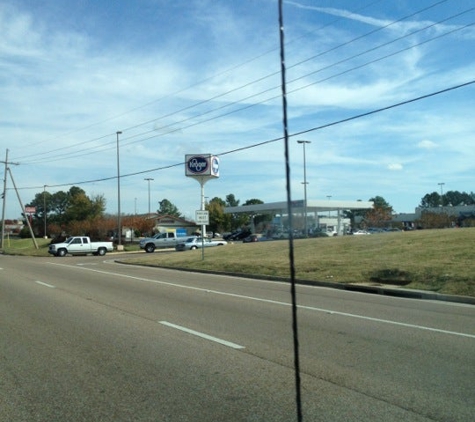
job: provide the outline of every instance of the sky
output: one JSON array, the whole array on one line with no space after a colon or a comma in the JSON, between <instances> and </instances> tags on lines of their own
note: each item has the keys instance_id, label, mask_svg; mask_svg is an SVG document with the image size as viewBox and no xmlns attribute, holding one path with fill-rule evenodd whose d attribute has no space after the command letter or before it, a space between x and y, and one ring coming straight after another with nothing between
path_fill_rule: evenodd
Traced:
<instances>
[{"instance_id":1,"label":"sky","mask_svg":"<svg viewBox=\"0 0 475 422\"><path fill-rule=\"evenodd\" d=\"M23 205L45 190L52 193L79 186L91 197L104 195L108 213L118 215L117 155L119 159L121 210L123 214L148 213L148 185L152 211L157 210L162 199L169 199L185 217L193 219L202 202L199 182L185 175L185 154L214 154L220 158L220 177L205 183L204 196L210 199L233 194L242 204L251 198L273 203L287 199L287 167L292 200L304 199L304 172L309 200L366 200L381 195L397 213L413 212L427 193L452 191L475 192L475 54L475 0L295 0L283 2L284 74L282 74L278 0L120 0L1 0L0 5L0 161L7 161ZM6 218L19 218L22 214L10 177L7 173ZM287 139L284 135L283 79L286 93Z\"/></svg>"}]
</instances>

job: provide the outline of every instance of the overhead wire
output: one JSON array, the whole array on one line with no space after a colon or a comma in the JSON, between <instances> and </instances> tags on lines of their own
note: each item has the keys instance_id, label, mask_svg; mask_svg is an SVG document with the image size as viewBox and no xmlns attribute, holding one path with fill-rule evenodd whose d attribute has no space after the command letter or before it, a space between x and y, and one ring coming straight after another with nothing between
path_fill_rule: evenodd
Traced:
<instances>
[{"instance_id":1,"label":"overhead wire","mask_svg":"<svg viewBox=\"0 0 475 422\"><path fill-rule=\"evenodd\" d=\"M245 61L237 64L188 86L175 91L171 93L122 113L91 124L81 128L70 131L53 138L54 140L98 125L113 120L162 101L168 98L171 98L188 90L232 71L240 68L269 54L278 50L277 46ZM199 102L163 116L132 126L124 128L123 131L130 130L171 116L211 101L236 90L246 87L260 80L252 81L241 87L239 87L223 94ZM60 148L65 149L72 148L96 141L116 134L114 132L91 140ZM342 18L337 18L329 22L310 32L315 33L344 19ZM379 3L384 0L376 0L359 8L355 8L354 12L364 10L374 5ZM53 152L57 152L58 148L56 148L47 152L18 157L20 159L38 155L44 155ZM309 34L304 34L286 43L286 45L290 45L307 36Z\"/></svg>"},{"instance_id":2,"label":"overhead wire","mask_svg":"<svg viewBox=\"0 0 475 422\"><path fill-rule=\"evenodd\" d=\"M181 109L136 125L121 129L122 133L123 132L164 119L218 99L230 94L238 91L276 75L279 72L274 72L240 86L188 106ZM49 162L70 157L73 158L87 154L84 150L84 145L115 135L115 132L108 134L85 142L81 142L67 147L55 148L55 150L22 157L16 157L17 160L40 155L47 155L54 151L55 155L44 158ZM428 10L448 1L449 0L442 0L389 23L385 25L332 48L288 67L290 69L342 47L346 46L356 41L385 29L397 23ZM258 93L226 104L216 108L197 115L191 116L178 122L159 128L163 130L180 123L186 122L234 105L263 94L279 87L274 87ZM272 50L261 55L204 80L206 81L240 67L267 54ZM114 141L112 141L105 145L111 145L111 148L104 148L104 145L95 146L90 148L91 154L98 151L102 151L113 148ZM81 151L63 154L55 154L60 150L67 150L75 147L80 145ZM130 136L137 137L154 133L156 129ZM140 142L165 135L163 133L137 141ZM341 19L337 19L332 22L314 31L316 32ZM372 5L380 2L379 0L357 10L364 9ZM183 92L190 88L185 88L176 92L179 93ZM161 99L148 103L142 107L162 100ZM36 163L42 160L33 160L29 162ZM191 86L192 87L196 86L204 82L200 82ZM175 132L175 130L165 132L167 134ZM161 98L163 99L171 96L171 94ZM297 80L305 77L305 75L298 78ZM243 110L249 108L247 105ZM218 119L223 116L217 116ZM296 81L292 80L289 83Z\"/></svg>"},{"instance_id":3,"label":"overhead wire","mask_svg":"<svg viewBox=\"0 0 475 422\"><path fill-rule=\"evenodd\" d=\"M318 126L289 134L289 139L327 128L372 115L409 104L426 99L475 84L475 79L469 81L403 101L355 115ZM255 148L284 140L282 136L263 141L217 153L216 156L223 156ZM136 172L124 174L119 177L123 178L135 176L164 170L180 166L184 166L185 162L181 162ZM107 177L84 181L80 181L57 184L46 186L53 188L94 183L117 179L117 176ZM43 189L44 185L39 186L19 187L18 190Z\"/></svg>"},{"instance_id":4,"label":"overhead wire","mask_svg":"<svg viewBox=\"0 0 475 422\"><path fill-rule=\"evenodd\" d=\"M462 27L458 27L452 30L397 51L370 61L352 68L311 83L288 92L294 93L311 86L352 71L363 67L373 63L395 55L407 50L435 40L466 28L474 24L470 23ZM278 98L278 96L274 96L257 103L248 104L247 106L204 120L200 120L189 125L176 128L172 128L168 131L159 135L155 134L147 138L142 138L138 140L127 142L126 141L134 136L124 139L122 146L130 145L134 143L141 142L168 134L179 130L183 130L201 124L241 111L272 100ZM359 56L397 41L420 32L431 27L467 13L475 8L471 8L451 16L440 21L429 25L404 36L372 48L346 59L339 61L335 65ZM99 146L92 152L79 151L74 155L68 155L68 157L77 157L110 149L115 148L115 141L111 141L104 145ZM154 172L181 165L184 163L179 163L173 165L140 171L120 176L126 177ZM118 176L109 177L79 182L69 183L54 185L54 187L67 186L74 184L84 184L116 179ZM249 147L238 148L231 151L224 151L219 155L225 155L245 149L254 147L277 141L278 139L260 142ZM224 105L220 107L197 116L193 116L183 120L181 123L204 116L213 111L220 110L231 105ZM245 100L247 100L263 93L270 91L276 88L272 88L261 92L232 103L233 106ZM321 71L322 70L317 70L294 79L290 83ZM348 121L346 118L345 120L331 123L323 126L321 128ZM149 131L136 136L142 136L154 132ZM310 129L297 134L305 133L318 129ZM359 116L369 115L366 112ZM445 0L437 3L438 4L443 3ZM22 189L31 189L32 187ZM439 93L447 91L443 90ZM408 103L404 101L402 104ZM103 139L103 137L96 139ZM51 158L47 160L52 161ZM297 62L294 66L298 65ZM62 159L61 157L56 159ZM36 189L39 187L33 187ZM331 65L326 67L331 67ZM427 10L428 8L423 9Z\"/></svg>"}]
</instances>

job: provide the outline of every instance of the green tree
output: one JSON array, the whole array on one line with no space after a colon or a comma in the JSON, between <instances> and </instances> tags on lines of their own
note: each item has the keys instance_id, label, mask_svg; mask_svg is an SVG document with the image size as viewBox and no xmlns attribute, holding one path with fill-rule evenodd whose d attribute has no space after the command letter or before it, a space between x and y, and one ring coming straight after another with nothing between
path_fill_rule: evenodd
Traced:
<instances>
[{"instance_id":1,"label":"green tree","mask_svg":"<svg viewBox=\"0 0 475 422\"><path fill-rule=\"evenodd\" d=\"M69 223L73 221L90 221L103 215L105 208L105 200L103 196L99 195L91 199L86 195L84 191L81 192L77 191L74 195L70 196L69 202L64 215L65 220Z\"/></svg>"},{"instance_id":2,"label":"green tree","mask_svg":"<svg viewBox=\"0 0 475 422\"><path fill-rule=\"evenodd\" d=\"M365 212L364 216L364 220L367 226L372 227L384 227L392 218L393 208L383 197L379 196L372 197L368 200L373 202L373 208L370 210Z\"/></svg>"},{"instance_id":3,"label":"green tree","mask_svg":"<svg viewBox=\"0 0 475 422\"><path fill-rule=\"evenodd\" d=\"M268 213L261 214L259 213L254 213L248 216L253 219L254 227L256 227L261 224L267 223L271 221L272 221L272 215ZM264 204L263 200L253 198L255 199L250 199L245 201L243 205L245 205Z\"/></svg>"},{"instance_id":4,"label":"green tree","mask_svg":"<svg viewBox=\"0 0 475 422\"><path fill-rule=\"evenodd\" d=\"M234 207L239 206L240 201L236 199L234 194L229 194L226 196L226 200L225 205L228 207Z\"/></svg>"},{"instance_id":5,"label":"green tree","mask_svg":"<svg viewBox=\"0 0 475 422\"><path fill-rule=\"evenodd\" d=\"M230 216L230 230L235 230L249 224L250 217L248 215L241 213L231 213ZM234 194L228 194L226 197L226 207L238 207L241 201L236 199Z\"/></svg>"},{"instance_id":6,"label":"green tree","mask_svg":"<svg viewBox=\"0 0 475 422\"><path fill-rule=\"evenodd\" d=\"M34 230L36 234L44 234L44 218L46 212L47 221L47 225L55 228L55 231L66 230L67 226L74 221L90 221L101 217L105 210L105 200L103 195L98 195L92 198L88 197L83 189L73 186L68 192L60 191L53 194L45 191L36 194L33 200L25 206L36 207L36 212L32 221ZM47 228L47 233L51 235L51 229Z\"/></svg>"},{"instance_id":7,"label":"green tree","mask_svg":"<svg viewBox=\"0 0 475 422\"><path fill-rule=\"evenodd\" d=\"M434 191L434 192L426 194L421 200L421 202L419 206L422 208L430 208L437 207L442 205L442 202L440 194Z\"/></svg>"},{"instance_id":8,"label":"green tree","mask_svg":"<svg viewBox=\"0 0 475 422\"><path fill-rule=\"evenodd\" d=\"M473 196L465 192L453 191L447 191L443 196L443 206L448 206L471 205L475 203Z\"/></svg>"},{"instance_id":9,"label":"green tree","mask_svg":"<svg viewBox=\"0 0 475 422\"><path fill-rule=\"evenodd\" d=\"M472 192L469 194L465 192L453 191L447 191L445 194L441 195L437 192L433 192L424 196L421 200L420 207L423 208L432 208L442 206L451 206L470 205L475 204L475 194Z\"/></svg>"},{"instance_id":10,"label":"green tree","mask_svg":"<svg viewBox=\"0 0 475 422\"><path fill-rule=\"evenodd\" d=\"M205 206L209 213L209 222L210 220L209 228L214 232L218 232L222 233L231 230L231 217L229 214L225 214L224 211L226 205L225 201L220 198L216 197L210 200Z\"/></svg>"},{"instance_id":11,"label":"green tree","mask_svg":"<svg viewBox=\"0 0 475 422\"><path fill-rule=\"evenodd\" d=\"M160 208L157 211L159 215L168 215L177 217L181 217L181 213L179 212L178 208L167 199L163 199L162 201L159 201Z\"/></svg>"}]
</instances>

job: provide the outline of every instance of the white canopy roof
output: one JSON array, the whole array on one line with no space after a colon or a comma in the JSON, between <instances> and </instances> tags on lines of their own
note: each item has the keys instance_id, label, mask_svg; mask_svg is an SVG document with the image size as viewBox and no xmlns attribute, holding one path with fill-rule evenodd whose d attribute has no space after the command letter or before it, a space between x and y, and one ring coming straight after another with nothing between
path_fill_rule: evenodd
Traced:
<instances>
[{"instance_id":1,"label":"white canopy roof","mask_svg":"<svg viewBox=\"0 0 475 422\"><path fill-rule=\"evenodd\" d=\"M307 200L307 213L315 213L327 211L361 209L369 209L373 208L373 201L350 201L328 200ZM286 200L281 202L267 203L261 204L245 205L233 207L226 207L224 211L226 213L259 213L282 214L287 214L287 204ZM292 201L292 211L296 213L300 213L304 211L304 200Z\"/></svg>"}]
</instances>

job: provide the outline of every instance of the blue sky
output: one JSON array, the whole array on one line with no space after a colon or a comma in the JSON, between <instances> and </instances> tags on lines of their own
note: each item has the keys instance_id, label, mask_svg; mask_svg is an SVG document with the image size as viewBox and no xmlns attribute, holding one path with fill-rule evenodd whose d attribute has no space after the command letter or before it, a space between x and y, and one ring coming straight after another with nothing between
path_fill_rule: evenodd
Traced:
<instances>
[{"instance_id":1,"label":"blue sky","mask_svg":"<svg viewBox=\"0 0 475 422\"><path fill-rule=\"evenodd\" d=\"M45 188L52 193L79 185L89 196L105 195L108 213L117 213L116 132L120 130L121 211L128 214L148 212L148 178L154 179L150 184L153 211L164 197L174 203L185 216L192 218L200 205L200 187L196 181L185 177L184 154L209 153L220 155L220 178L205 184L205 197L233 195L242 202L255 197L266 202L285 201L285 163L283 135L278 14L277 0L134 0L113 2L98 0L3 0L0 5L0 120L2 161L8 148L14 178L24 205ZM289 141L292 199L303 199L303 150L297 139L310 140L305 149L309 199L367 200L375 196L383 196L397 212L412 212L424 195L442 189L475 192L475 121L474 117L475 84L339 124L331 124L475 80L475 0L398 0L294 0L284 2L284 19ZM6 218L21 216L15 193L9 189Z\"/></svg>"}]
</instances>

